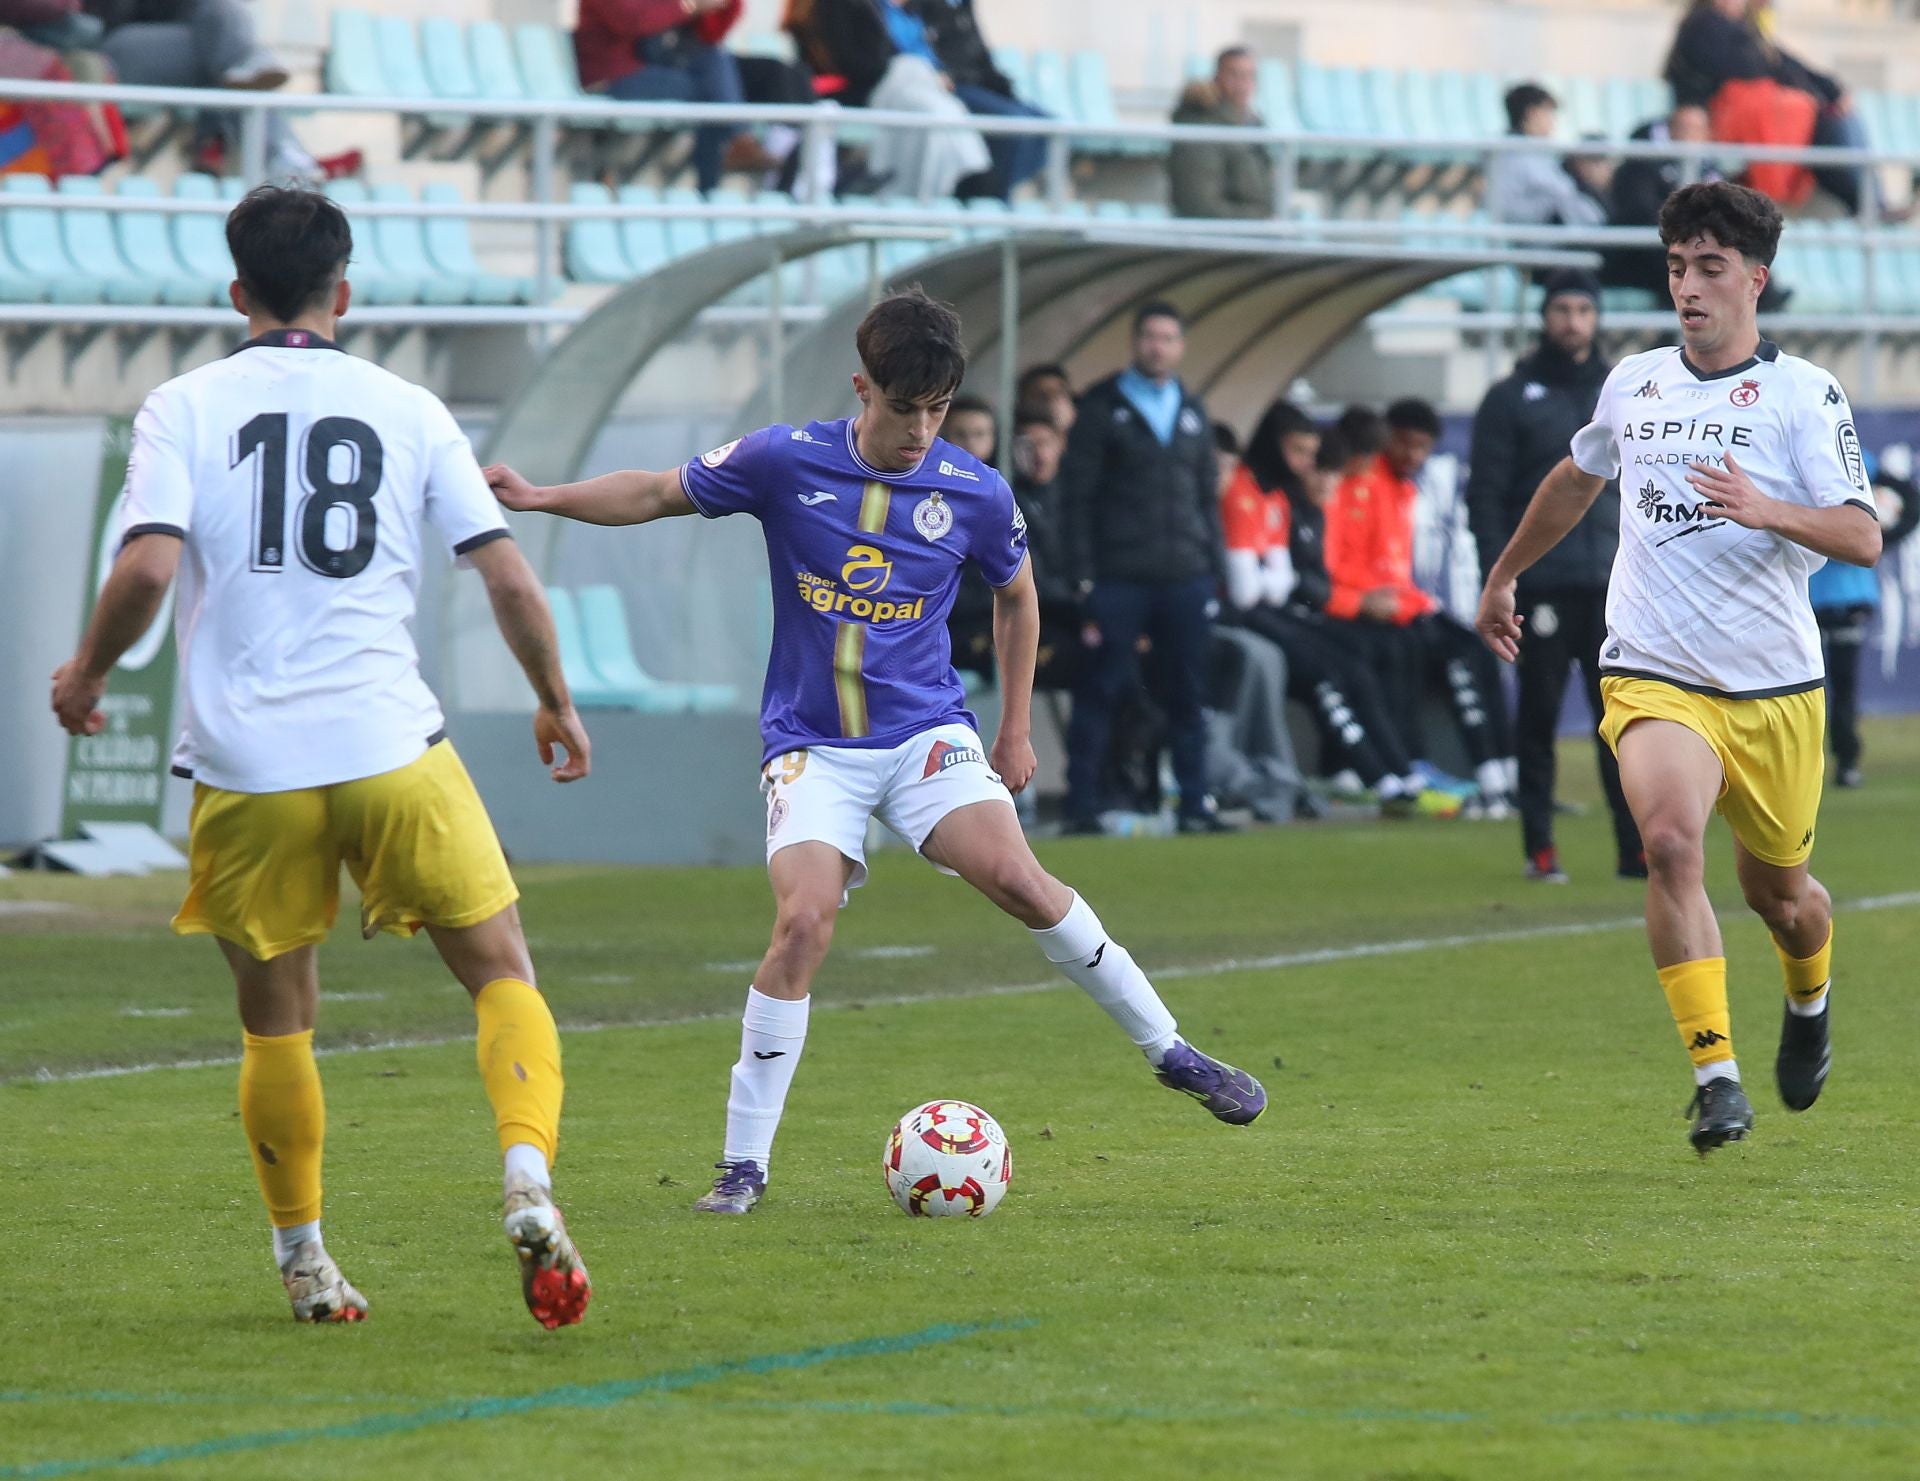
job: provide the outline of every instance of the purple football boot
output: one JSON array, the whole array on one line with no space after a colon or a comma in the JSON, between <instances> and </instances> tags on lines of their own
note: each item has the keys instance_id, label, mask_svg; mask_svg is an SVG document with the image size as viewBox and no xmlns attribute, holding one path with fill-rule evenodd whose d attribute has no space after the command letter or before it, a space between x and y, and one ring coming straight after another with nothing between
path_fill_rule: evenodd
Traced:
<instances>
[{"instance_id":1,"label":"purple football boot","mask_svg":"<svg viewBox=\"0 0 1920 1481\"><path fill-rule=\"evenodd\" d=\"M697 1200L693 1207L697 1211L725 1214L745 1214L751 1211L764 1194L767 1179L765 1170L753 1160L716 1163L719 1173L712 1190Z\"/></svg>"},{"instance_id":2,"label":"purple football boot","mask_svg":"<svg viewBox=\"0 0 1920 1481\"><path fill-rule=\"evenodd\" d=\"M1154 1072L1161 1083L1196 1099L1220 1121L1233 1125L1248 1125L1265 1111L1268 1099L1262 1086L1251 1074L1210 1057L1182 1040L1174 1045Z\"/></svg>"}]
</instances>

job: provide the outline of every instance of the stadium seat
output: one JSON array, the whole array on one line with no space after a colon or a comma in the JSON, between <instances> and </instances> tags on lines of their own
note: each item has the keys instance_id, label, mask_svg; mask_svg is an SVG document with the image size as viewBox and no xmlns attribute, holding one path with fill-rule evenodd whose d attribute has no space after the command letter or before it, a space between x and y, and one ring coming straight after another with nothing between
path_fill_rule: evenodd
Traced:
<instances>
[{"instance_id":1,"label":"stadium seat","mask_svg":"<svg viewBox=\"0 0 1920 1481\"><path fill-rule=\"evenodd\" d=\"M1336 97L1332 70L1303 59L1299 64L1297 77L1298 87L1297 101L1302 124L1310 132L1328 134L1345 131L1340 103Z\"/></svg>"},{"instance_id":2,"label":"stadium seat","mask_svg":"<svg viewBox=\"0 0 1920 1481\"><path fill-rule=\"evenodd\" d=\"M1033 96L1030 67L1027 54L1019 48L1002 46L992 48L991 57L995 68L1006 77L1013 87L1015 95L1022 101L1037 105Z\"/></svg>"},{"instance_id":3,"label":"stadium seat","mask_svg":"<svg viewBox=\"0 0 1920 1481\"><path fill-rule=\"evenodd\" d=\"M1402 118L1410 136L1419 139L1440 139L1450 134L1441 104L1437 79L1434 74L1420 70L1412 70L1400 75Z\"/></svg>"},{"instance_id":4,"label":"stadium seat","mask_svg":"<svg viewBox=\"0 0 1920 1481\"><path fill-rule=\"evenodd\" d=\"M528 96L511 41L503 25L494 20L479 20L469 23L466 33L478 95L492 100L516 101Z\"/></svg>"},{"instance_id":5,"label":"stadium seat","mask_svg":"<svg viewBox=\"0 0 1920 1481\"><path fill-rule=\"evenodd\" d=\"M1068 58L1068 80L1074 103L1074 118L1091 128L1119 124L1106 55L1098 50L1079 50ZM1152 152L1158 147L1151 141L1116 137L1082 139L1078 145L1084 152L1092 154L1142 154Z\"/></svg>"},{"instance_id":6,"label":"stadium seat","mask_svg":"<svg viewBox=\"0 0 1920 1481\"><path fill-rule=\"evenodd\" d=\"M331 13L328 51L324 72L325 89L330 93L369 97L393 96L383 65L375 18L367 12L350 8L335 8Z\"/></svg>"},{"instance_id":7,"label":"stadium seat","mask_svg":"<svg viewBox=\"0 0 1920 1481\"><path fill-rule=\"evenodd\" d=\"M0 232L0 303L25 303L44 302L47 292L44 283L28 274L13 260L5 245L4 234Z\"/></svg>"},{"instance_id":8,"label":"stadium seat","mask_svg":"<svg viewBox=\"0 0 1920 1481\"><path fill-rule=\"evenodd\" d=\"M1508 123L1503 99L1506 88L1496 76L1486 73L1468 74L1468 87L1472 108L1473 134L1483 138L1496 138L1508 133Z\"/></svg>"},{"instance_id":9,"label":"stadium seat","mask_svg":"<svg viewBox=\"0 0 1920 1481\"><path fill-rule=\"evenodd\" d=\"M380 15L374 20L375 42L379 52L380 63L391 96L412 99L427 99L435 95L426 71L412 22L404 16Z\"/></svg>"},{"instance_id":10,"label":"stadium seat","mask_svg":"<svg viewBox=\"0 0 1920 1481\"><path fill-rule=\"evenodd\" d=\"M1603 85L1603 112L1609 137L1621 140L1628 139L1639 126L1648 121L1638 114L1640 102L1632 79L1614 75L1606 79Z\"/></svg>"},{"instance_id":11,"label":"stadium seat","mask_svg":"<svg viewBox=\"0 0 1920 1481\"><path fill-rule=\"evenodd\" d=\"M582 587L576 596L585 657L606 688L618 696L617 702L642 711L714 713L735 708L739 692L732 686L661 681L646 672L639 664L633 645L624 602L617 588L608 584Z\"/></svg>"},{"instance_id":12,"label":"stadium seat","mask_svg":"<svg viewBox=\"0 0 1920 1481\"><path fill-rule=\"evenodd\" d=\"M1256 106L1264 121L1272 128L1284 130L1298 130L1301 125L1295 98L1292 69L1284 62L1273 58L1259 63Z\"/></svg>"},{"instance_id":13,"label":"stadium seat","mask_svg":"<svg viewBox=\"0 0 1920 1481\"><path fill-rule=\"evenodd\" d=\"M479 304L522 304L535 302L538 284L532 277L492 273L483 269L474 252L469 223L464 219L449 217L426 217L423 228L426 251L436 270L463 282L470 301ZM454 186L443 184L427 185L422 192L423 202L439 205L461 203L463 198Z\"/></svg>"},{"instance_id":14,"label":"stadium seat","mask_svg":"<svg viewBox=\"0 0 1920 1481\"><path fill-rule=\"evenodd\" d=\"M113 218L121 257L155 282L159 303L175 306L201 306L221 302L230 272L223 278L211 278L192 270L179 259L171 228L180 218L155 212L116 212ZM160 194L156 183L142 175L123 178L117 194L127 198L158 199Z\"/></svg>"},{"instance_id":15,"label":"stadium seat","mask_svg":"<svg viewBox=\"0 0 1920 1481\"><path fill-rule=\"evenodd\" d=\"M471 301L474 286L463 278L448 272L433 259L428 249L422 218L407 216L380 216L371 220L373 240L388 271L419 284L419 301L428 304L452 305ZM402 184L385 184L372 189L372 199L379 203L412 204L413 194Z\"/></svg>"},{"instance_id":16,"label":"stadium seat","mask_svg":"<svg viewBox=\"0 0 1920 1481\"><path fill-rule=\"evenodd\" d=\"M1633 80L1633 90L1639 122L1644 122L1650 119L1667 117L1672 112L1672 94L1669 85L1660 78L1650 76Z\"/></svg>"},{"instance_id":17,"label":"stadium seat","mask_svg":"<svg viewBox=\"0 0 1920 1481\"><path fill-rule=\"evenodd\" d=\"M657 217L627 219L616 224L622 253L634 276L644 276L666 265L673 257L665 220ZM659 203L659 192L654 186L634 184L620 187L615 198L621 205L652 205Z\"/></svg>"},{"instance_id":18,"label":"stadium seat","mask_svg":"<svg viewBox=\"0 0 1920 1481\"><path fill-rule=\"evenodd\" d=\"M1467 73L1446 69L1433 74L1431 86L1432 104L1438 115L1443 133L1450 137L1469 138L1479 137L1481 133L1471 81Z\"/></svg>"},{"instance_id":19,"label":"stadium seat","mask_svg":"<svg viewBox=\"0 0 1920 1481\"><path fill-rule=\"evenodd\" d=\"M619 224L609 218L576 220L568 225L563 253L567 276L576 282L610 283L627 281L635 274L622 249ZM570 187L570 199L574 205L605 205L611 203L612 197L606 186L595 182L577 182Z\"/></svg>"},{"instance_id":20,"label":"stadium seat","mask_svg":"<svg viewBox=\"0 0 1920 1481\"><path fill-rule=\"evenodd\" d=\"M564 588L549 586L547 590L564 675L576 706L582 709L621 707L625 705L624 697L600 677L588 659L579 611L572 592Z\"/></svg>"},{"instance_id":21,"label":"stadium seat","mask_svg":"<svg viewBox=\"0 0 1920 1481\"><path fill-rule=\"evenodd\" d=\"M51 194L51 184L44 175L6 175L3 188L8 199L0 217L0 237L12 262L33 286L32 297L60 304L83 304L97 301L99 284L76 268L66 252L56 211L29 205L26 200Z\"/></svg>"},{"instance_id":22,"label":"stadium seat","mask_svg":"<svg viewBox=\"0 0 1920 1481\"><path fill-rule=\"evenodd\" d=\"M1352 67L1327 68L1338 125L1332 132L1378 137L1382 132L1362 71Z\"/></svg>"},{"instance_id":23,"label":"stadium seat","mask_svg":"<svg viewBox=\"0 0 1920 1481\"><path fill-rule=\"evenodd\" d=\"M669 254L673 260L695 255L709 248L715 242L714 223L703 211L705 202L697 190L683 187L666 190L661 198L665 205L685 208L685 214L668 217L665 222Z\"/></svg>"},{"instance_id":24,"label":"stadium seat","mask_svg":"<svg viewBox=\"0 0 1920 1481\"><path fill-rule=\"evenodd\" d=\"M138 270L123 257L115 238L112 217L105 209L60 212L61 240L69 260L81 274L93 280L95 299L113 304L152 304L158 302L166 263L153 264L155 271L149 273L144 265ZM88 176L68 176L57 183L60 195L97 198L104 194L99 179Z\"/></svg>"},{"instance_id":25,"label":"stadium seat","mask_svg":"<svg viewBox=\"0 0 1920 1481\"><path fill-rule=\"evenodd\" d=\"M1415 136L1411 120L1407 117L1401 74L1389 68L1375 67L1364 70L1358 78L1358 96L1363 99L1370 122L1370 132L1383 137L1404 138Z\"/></svg>"},{"instance_id":26,"label":"stadium seat","mask_svg":"<svg viewBox=\"0 0 1920 1481\"><path fill-rule=\"evenodd\" d=\"M1600 79L1588 75L1568 79L1562 103L1562 125L1577 137L1617 137L1611 132L1603 87Z\"/></svg>"},{"instance_id":27,"label":"stadium seat","mask_svg":"<svg viewBox=\"0 0 1920 1481\"><path fill-rule=\"evenodd\" d=\"M356 178L330 181L325 192L348 213L354 236L354 249L348 276L361 300L372 306L417 304L426 299L432 269L423 258L417 263L390 263L384 255L378 221L363 216L354 222L354 207L367 203L371 197L367 186Z\"/></svg>"},{"instance_id":28,"label":"stadium seat","mask_svg":"<svg viewBox=\"0 0 1920 1481\"><path fill-rule=\"evenodd\" d=\"M223 218L209 213L182 213L171 218L171 234L176 256L189 274L211 285L215 302L223 297L235 274L234 266L226 243ZM208 201L221 199L221 183L210 175L195 172L181 175L175 182L174 197L185 200Z\"/></svg>"},{"instance_id":29,"label":"stadium seat","mask_svg":"<svg viewBox=\"0 0 1920 1481\"><path fill-rule=\"evenodd\" d=\"M482 96L464 31L460 24L445 17L429 17L421 20L419 30L420 56L428 86L435 97L452 100L474 99Z\"/></svg>"}]
</instances>

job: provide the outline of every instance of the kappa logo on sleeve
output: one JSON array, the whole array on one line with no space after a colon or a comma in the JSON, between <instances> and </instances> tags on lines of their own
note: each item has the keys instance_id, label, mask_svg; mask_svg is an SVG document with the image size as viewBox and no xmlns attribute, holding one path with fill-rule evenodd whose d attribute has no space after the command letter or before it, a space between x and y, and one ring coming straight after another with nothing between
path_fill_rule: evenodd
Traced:
<instances>
[{"instance_id":1,"label":"kappa logo on sleeve","mask_svg":"<svg viewBox=\"0 0 1920 1481\"><path fill-rule=\"evenodd\" d=\"M985 764L984 754L977 748L957 746L943 740L936 740L931 748L922 775L923 780L930 779L954 766L971 762Z\"/></svg>"}]
</instances>

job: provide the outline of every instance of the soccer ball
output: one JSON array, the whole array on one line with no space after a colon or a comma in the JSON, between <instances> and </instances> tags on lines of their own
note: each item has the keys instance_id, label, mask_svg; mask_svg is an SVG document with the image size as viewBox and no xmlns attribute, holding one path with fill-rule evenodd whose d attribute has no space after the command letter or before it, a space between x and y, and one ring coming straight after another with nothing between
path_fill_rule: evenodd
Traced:
<instances>
[{"instance_id":1,"label":"soccer ball","mask_svg":"<svg viewBox=\"0 0 1920 1481\"><path fill-rule=\"evenodd\" d=\"M883 1175L892 1198L903 1211L914 1217L954 1216L983 1217L998 1205L1012 1178L1011 1152L1004 1133L996 1121L981 1108L962 1101L942 1100L925 1103L903 1116L890 1133L883 1152Z\"/></svg>"}]
</instances>

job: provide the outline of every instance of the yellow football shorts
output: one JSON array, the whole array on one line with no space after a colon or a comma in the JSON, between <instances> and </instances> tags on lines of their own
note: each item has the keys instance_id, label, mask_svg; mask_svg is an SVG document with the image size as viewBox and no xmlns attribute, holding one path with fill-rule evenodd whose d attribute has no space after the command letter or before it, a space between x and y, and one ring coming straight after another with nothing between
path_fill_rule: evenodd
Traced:
<instances>
[{"instance_id":1,"label":"yellow football shorts","mask_svg":"<svg viewBox=\"0 0 1920 1481\"><path fill-rule=\"evenodd\" d=\"M191 815L189 891L172 927L180 934L215 934L264 961L325 938L337 917L340 868L344 863L363 894L362 931L412 935L424 925L455 928L480 923L515 902L518 892L483 804L450 741L431 745L418 760L394 771L331 786L251 795L197 785Z\"/></svg>"},{"instance_id":2,"label":"yellow football shorts","mask_svg":"<svg viewBox=\"0 0 1920 1481\"><path fill-rule=\"evenodd\" d=\"M1671 720L1695 732L1713 749L1723 768L1723 783L1716 806L1741 844L1760 861L1784 868L1803 863L1811 854L1824 775L1825 689L1767 698L1732 699L1692 692L1664 682L1619 676L1602 677L1603 715L1598 733L1617 754L1621 735L1637 719Z\"/></svg>"}]
</instances>

